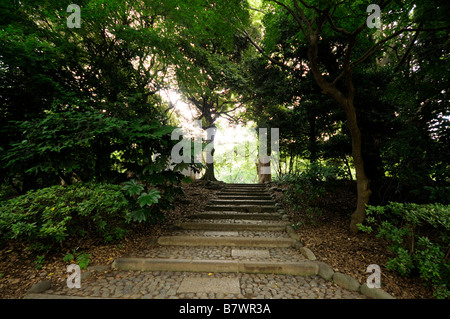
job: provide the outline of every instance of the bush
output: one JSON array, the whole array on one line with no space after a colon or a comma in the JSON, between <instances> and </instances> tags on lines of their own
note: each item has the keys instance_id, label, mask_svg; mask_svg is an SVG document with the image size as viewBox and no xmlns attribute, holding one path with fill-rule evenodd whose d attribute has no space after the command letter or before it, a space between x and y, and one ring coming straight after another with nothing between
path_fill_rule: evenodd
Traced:
<instances>
[{"instance_id":1,"label":"bush","mask_svg":"<svg viewBox=\"0 0 450 319\"><path fill-rule=\"evenodd\" d=\"M29 192L24 195L2 202L0 206L0 239L7 240L17 240L29 244L30 248L42 251L49 251L56 245L60 245L66 240L72 237L89 235L98 237L107 243L121 238L126 234L126 224L130 221L129 210L129 203L118 185L86 183L87 184L77 184L67 187L55 186Z\"/></svg>"},{"instance_id":2,"label":"bush","mask_svg":"<svg viewBox=\"0 0 450 319\"><path fill-rule=\"evenodd\" d=\"M369 233L376 230L378 237L386 239L390 244L388 248L394 255L387 264L388 269L395 270L403 276L408 276L416 272L431 285L437 298L447 298L450 294L447 286L450 279L450 265L448 261L450 250L450 205L437 204L417 205L419 204L390 202L387 206L368 206L365 224L358 227L362 230Z\"/></svg>"},{"instance_id":3,"label":"bush","mask_svg":"<svg viewBox=\"0 0 450 319\"><path fill-rule=\"evenodd\" d=\"M140 183L133 179L132 180L125 182L122 190L126 191L126 194L131 198L131 202L134 202L135 206L131 211L130 215L132 220L138 222L145 222L149 220L153 217L155 217L152 211L153 205L157 203L161 197L159 191L155 189L145 192L145 187ZM136 207L139 206L139 208Z\"/></svg>"},{"instance_id":4,"label":"bush","mask_svg":"<svg viewBox=\"0 0 450 319\"><path fill-rule=\"evenodd\" d=\"M285 193L285 199L288 204L295 210L302 213L307 219L310 224L315 224L316 218L322 214L319 204L320 199L326 192L324 187L319 186L315 186L307 181L300 178L288 185L288 187Z\"/></svg>"},{"instance_id":5,"label":"bush","mask_svg":"<svg viewBox=\"0 0 450 319\"><path fill-rule=\"evenodd\" d=\"M285 200L293 209L301 213L305 216L308 222L313 225L315 224L317 218L323 213L319 206L321 198L326 194L327 187L333 186L338 179L345 179L347 178L345 170L344 170L338 166L330 164L323 164L319 162L313 162L306 167L303 171L297 174L291 174L280 176L275 182L279 185L283 184L288 185L285 194Z\"/></svg>"}]
</instances>

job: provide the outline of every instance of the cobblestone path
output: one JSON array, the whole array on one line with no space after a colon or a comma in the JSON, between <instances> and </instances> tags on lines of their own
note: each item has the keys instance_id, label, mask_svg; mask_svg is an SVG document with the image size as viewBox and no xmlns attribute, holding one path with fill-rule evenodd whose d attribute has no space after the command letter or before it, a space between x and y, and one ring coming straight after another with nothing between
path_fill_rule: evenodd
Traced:
<instances>
[{"instance_id":1,"label":"cobblestone path","mask_svg":"<svg viewBox=\"0 0 450 319\"><path fill-rule=\"evenodd\" d=\"M149 244L148 248L129 258L121 258L114 261L112 271L108 271L103 275L87 276L89 272L82 276L81 288L69 288L65 285L53 287L41 294L29 295L25 298L96 298L161 299L217 299L270 298L293 299L359 299L366 298L362 293L345 289L320 275L319 263L308 260L301 252L298 240L286 231L288 222L273 200L269 191L264 185L228 184L218 194L218 199L212 200L205 210L190 218L177 224L177 229L171 235L158 238L157 244ZM90 273L102 273L105 269L97 268L91 269Z\"/></svg>"}]
</instances>

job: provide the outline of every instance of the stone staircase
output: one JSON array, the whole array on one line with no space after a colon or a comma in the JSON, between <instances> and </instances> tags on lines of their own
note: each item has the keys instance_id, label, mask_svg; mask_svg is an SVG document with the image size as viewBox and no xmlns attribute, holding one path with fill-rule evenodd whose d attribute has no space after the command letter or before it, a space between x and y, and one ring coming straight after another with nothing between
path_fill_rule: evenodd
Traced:
<instances>
[{"instance_id":1,"label":"stone staircase","mask_svg":"<svg viewBox=\"0 0 450 319\"><path fill-rule=\"evenodd\" d=\"M128 258L120 258L114 261L113 268L120 270L149 271L227 272L238 273L264 273L308 276L318 274L318 265L305 258L298 249L299 243L296 239L292 238L287 231L288 223L278 209L277 205L265 185L257 184L228 184L217 194L218 198L210 201L204 210L175 225L178 229L169 236L158 237L157 245L140 256Z\"/></svg>"},{"instance_id":2,"label":"stone staircase","mask_svg":"<svg viewBox=\"0 0 450 319\"><path fill-rule=\"evenodd\" d=\"M49 284L38 292L34 288L23 297L28 299L81 298L165 299L182 299L265 298L300 299L343 298L347 299L374 298L393 298L380 289L371 289L348 276L334 271L329 265L315 260L314 254L302 245L284 214L265 185L226 184L217 195L217 199L211 200L203 210L179 222L169 236L159 237L156 242L149 242L148 248L130 257L116 259L112 265L100 270L91 268L81 275L82 281L80 289L70 289L65 285L50 288ZM93 276L89 279L90 273L103 272L100 276Z\"/></svg>"}]
</instances>

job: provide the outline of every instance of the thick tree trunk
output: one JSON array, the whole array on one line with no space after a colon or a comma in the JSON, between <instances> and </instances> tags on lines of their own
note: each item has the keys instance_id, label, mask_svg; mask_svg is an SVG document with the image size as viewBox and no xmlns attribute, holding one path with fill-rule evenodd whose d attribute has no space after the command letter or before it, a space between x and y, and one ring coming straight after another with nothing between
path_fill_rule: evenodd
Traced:
<instances>
[{"instance_id":1,"label":"thick tree trunk","mask_svg":"<svg viewBox=\"0 0 450 319\"><path fill-rule=\"evenodd\" d=\"M379 141L375 140L372 136L364 136L363 132L362 139L362 151L365 169L365 173L370 180L370 185L372 192L370 200L370 205L384 205L383 200L383 196L381 191L381 187L383 184L383 180L385 173L381 156L380 150Z\"/></svg>"},{"instance_id":2,"label":"thick tree trunk","mask_svg":"<svg viewBox=\"0 0 450 319\"><path fill-rule=\"evenodd\" d=\"M204 174L201 180L210 181L217 181L216 177L215 179L214 167L214 163L209 163L211 164L206 164L206 169Z\"/></svg>"},{"instance_id":3,"label":"thick tree trunk","mask_svg":"<svg viewBox=\"0 0 450 319\"><path fill-rule=\"evenodd\" d=\"M350 231L354 233L358 232L357 224L364 221L366 214L366 206L369 202L371 193L370 186L370 181L365 172L365 171L361 148L362 148L361 135L359 128L357 124L356 114L353 103L348 103L344 108L347 118L347 124L350 131L352 143L352 155L355 167L357 186L357 206L351 217L350 227Z\"/></svg>"},{"instance_id":4,"label":"thick tree trunk","mask_svg":"<svg viewBox=\"0 0 450 319\"><path fill-rule=\"evenodd\" d=\"M366 214L366 206L369 202L371 193L370 186L370 181L365 172L364 164L362 156L362 149L361 133L357 123L356 112L354 106L354 101L355 91L352 79L352 69L350 61L351 53L356 41L356 37L349 38L349 42L346 55L344 61L344 68L347 90L347 97L333 84L329 82L323 77L317 61L318 51L318 35L316 34L310 38L310 45L308 51L308 56L312 73L316 83L320 86L324 93L329 95L335 99L344 110L346 115L348 128L349 128L352 142L352 155L354 162L357 184L357 206L351 217L350 226L351 233L358 232L357 224L364 221Z\"/></svg>"},{"instance_id":5,"label":"thick tree trunk","mask_svg":"<svg viewBox=\"0 0 450 319\"><path fill-rule=\"evenodd\" d=\"M214 144L214 139L216 131L216 127L213 125L208 128L207 129L207 140L208 144L206 154L206 169L204 174L201 180L210 181L218 181L215 177L214 168L214 151L215 153Z\"/></svg>"}]
</instances>

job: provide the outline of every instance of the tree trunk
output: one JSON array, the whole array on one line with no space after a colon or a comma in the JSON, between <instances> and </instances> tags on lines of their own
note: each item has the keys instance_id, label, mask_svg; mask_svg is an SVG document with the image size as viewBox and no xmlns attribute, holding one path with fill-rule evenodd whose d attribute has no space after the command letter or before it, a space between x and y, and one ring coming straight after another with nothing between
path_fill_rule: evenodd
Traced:
<instances>
[{"instance_id":1,"label":"tree trunk","mask_svg":"<svg viewBox=\"0 0 450 319\"><path fill-rule=\"evenodd\" d=\"M206 169L204 174L201 180L210 181L218 181L215 177L214 168L214 151L215 153L214 144L214 139L216 132L216 127L213 125L207 128L207 139L208 145L206 149Z\"/></svg>"},{"instance_id":2,"label":"tree trunk","mask_svg":"<svg viewBox=\"0 0 450 319\"><path fill-rule=\"evenodd\" d=\"M346 166L349 176L349 179L351 183L353 180L352 174L348 159L347 160L347 155L344 155L343 160L344 158L344 162Z\"/></svg>"},{"instance_id":3,"label":"tree trunk","mask_svg":"<svg viewBox=\"0 0 450 319\"><path fill-rule=\"evenodd\" d=\"M366 174L370 180L370 184L372 192L370 200L370 205L382 205L387 204L382 202L382 196L379 188L383 185L383 180L385 173L381 156L379 141L375 139L371 136L364 136L363 132L362 139L362 151L365 169Z\"/></svg>"},{"instance_id":4,"label":"tree trunk","mask_svg":"<svg viewBox=\"0 0 450 319\"><path fill-rule=\"evenodd\" d=\"M344 61L344 68L347 90L347 97L333 84L329 82L323 77L317 61L318 51L318 35L316 34L310 38L310 45L308 51L308 57L315 82L320 86L324 93L329 95L335 99L344 110L346 115L348 128L350 132L352 143L352 155L354 162L357 185L357 206L351 217L350 226L350 233L358 233L357 224L364 221L366 214L366 206L369 202L371 193L370 186L370 181L365 172L364 164L361 150L362 146L361 135L357 122L356 113L354 106L354 101L355 91L352 79L352 69L350 61L351 53L356 41L355 37L349 38L349 42L346 55Z\"/></svg>"},{"instance_id":5,"label":"tree trunk","mask_svg":"<svg viewBox=\"0 0 450 319\"><path fill-rule=\"evenodd\" d=\"M357 186L357 206L351 217L350 228L351 233L357 233L358 229L357 224L364 221L366 214L366 206L369 202L371 193L370 186L370 181L365 172L364 164L362 156L361 146L362 146L360 129L357 124L356 113L352 101L348 101L344 108L347 118L347 124L350 131L352 143L352 155L355 167Z\"/></svg>"},{"instance_id":6,"label":"tree trunk","mask_svg":"<svg viewBox=\"0 0 450 319\"><path fill-rule=\"evenodd\" d=\"M216 177L215 179L214 167L214 163L209 163L211 164L206 164L206 169L204 174L201 180L210 181L217 181Z\"/></svg>"}]
</instances>

